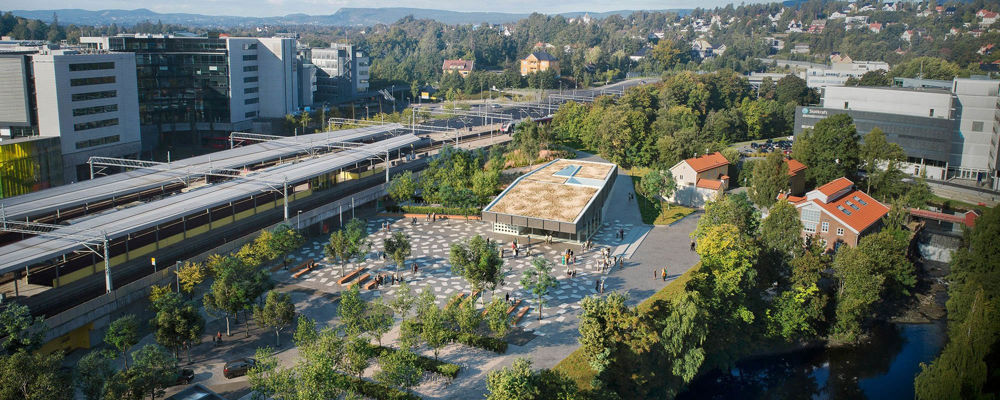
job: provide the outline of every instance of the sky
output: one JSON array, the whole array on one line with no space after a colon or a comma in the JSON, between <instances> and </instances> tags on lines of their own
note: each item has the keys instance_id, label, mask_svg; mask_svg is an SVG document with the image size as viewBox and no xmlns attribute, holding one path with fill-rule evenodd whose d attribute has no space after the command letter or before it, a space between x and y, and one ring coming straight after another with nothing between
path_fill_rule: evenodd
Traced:
<instances>
[{"instance_id":1,"label":"sky","mask_svg":"<svg viewBox=\"0 0 1000 400\"><path fill-rule=\"evenodd\" d=\"M169 0L136 1L132 0L0 0L0 9L42 10L76 8L89 10L146 8L159 13L190 13L214 15L256 16L263 17L302 13L313 15L325 15L332 14L342 7L404 7L438 9L458 11L484 11L518 13L527 13L531 12L552 13L579 11L601 12L605 11L622 10L688 8L724 6L733 0L619 0L615 1L583 0L544 1L530 0L477 1L459 0L396 0L392 1L376 0Z\"/></svg>"}]
</instances>

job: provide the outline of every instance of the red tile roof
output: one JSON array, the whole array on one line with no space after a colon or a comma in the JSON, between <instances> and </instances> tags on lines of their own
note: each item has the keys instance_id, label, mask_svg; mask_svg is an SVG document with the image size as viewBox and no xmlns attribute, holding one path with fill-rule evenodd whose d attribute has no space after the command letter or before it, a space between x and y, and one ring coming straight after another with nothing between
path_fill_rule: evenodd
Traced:
<instances>
[{"instance_id":1,"label":"red tile roof","mask_svg":"<svg viewBox=\"0 0 1000 400\"><path fill-rule=\"evenodd\" d=\"M789 171L788 174L791 175L795 175L799 172L808 168L803 164L795 159L786 158L785 161L788 166Z\"/></svg>"},{"instance_id":2,"label":"red tile roof","mask_svg":"<svg viewBox=\"0 0 1000 400\"><path fill-rule=\"evenodd\" d=\"M714 190L718 190L722 188L723 182L719 180L702 178L697 180L696 187Z\"/></svg>"},{"instance_id":3,"label":"red tile roof","mask_svg":"<svg viewBox=\"0 0 1000 400\"><path fill-rule=\"evenodd\" d=\"M847 188L848 187L853 185L852 181L844 177L841 177L821 186L816 189L825 195L830 196Z\"/></svg>"},{"instance_id":4,"label":"red tile roof","mask_svg":"<svg viewBox=\"0 0 1000 400\"><path fill-rule=\"evenodd\" d=\"M715 153L693 158L691 158L684 160L689 165L697 172L701 172L729 164L728 160L719 152L715 152Z\"/></svg>"},{"instance_id":5,"label":"red tile roof","mask_svg":"<svg viewBox=\"0 0 1000 400\"><path fill-rule=\"evenodd\" d=\"M459 59L457 60L444 60L443 65L443 69L446 70L452 69L459 70L466 70L470 71L473 69L474 61L470 60L465 60Z\"/></svg>"}]
</instances>

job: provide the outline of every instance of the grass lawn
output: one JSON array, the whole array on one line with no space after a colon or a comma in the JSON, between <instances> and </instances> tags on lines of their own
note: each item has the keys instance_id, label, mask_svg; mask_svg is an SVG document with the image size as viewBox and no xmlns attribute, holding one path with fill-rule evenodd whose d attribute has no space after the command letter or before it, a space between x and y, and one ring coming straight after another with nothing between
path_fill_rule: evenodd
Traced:
<instances>
[{"instance_id":1,"label":"grass lawn","mask_svg":"<svg viewBox=\"0 0 1000 400\"><path fill-rule=\"evenodd\" d=\"M652 200L637 192L636 193L637 199L641 216L644 223L656 225L668 225L694 212L696 209L677 205L670 205L665 201L659 201L658 205ZM631 177L635 186L637 187L641 178L634 175Z\"/></svg>"},{"instance_id":2,"label":"grass lawn","mask_svg":"<svg viewBox=\"0 0 1000 400\"><path fill-rule=\"evenodd\" d=\"M575 382L581 390L593 390L592 381L596 376L596 372L592 370L584 354L582 347L581 346L557 364L553 369L564 373ZM687 282L690 280L693 273L698 267L697 264L686 272L669 283L664 287L648 298L640 303L638 307L641 312L646 312L656 300L665 300L674 298L683 293Z\"/></svg>"}]
</instances>

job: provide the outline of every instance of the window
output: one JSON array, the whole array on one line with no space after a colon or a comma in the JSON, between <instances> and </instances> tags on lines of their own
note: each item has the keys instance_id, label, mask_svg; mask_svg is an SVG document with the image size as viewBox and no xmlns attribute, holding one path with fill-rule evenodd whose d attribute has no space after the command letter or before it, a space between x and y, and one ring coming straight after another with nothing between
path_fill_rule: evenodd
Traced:
<instances>
[{"instance_id":1,"label":"window","mask_svg":"<svg viewBox=\"0 0 1000 400\"><path fill-rule=\"evenodd\" d=\"M813 209L802 209L802 219L803 221L816 223L819 222L820 216L820 211Z\"/></svg>"},{"instance_id":2,"label":"window","mask_svg":"<svg viewBox=\"0 0 1000 400\"><path fill-rule=\"evenodd\" d=\"M252 111L250 112L246 112L245 115L246 118L252 118L257 116L257 112L256 111Z\"/></svg>"},{"instance_id":3,"label":"window","mask_svg":"<svg viewBox=\"0 0 1000 400\"><path fill-rule=\"evenodd\" d=\"M837 228L836 233L839 237L840 236L844 235L844 229L842 228Z\"/></svg>"},{"instance_id":4,"label":"window","mask_svg":"<svg viewBox=\"0 0 1000 400\"><path fill-rule=\"evenodd\" d=\"M827 222L822 222L821 227L821 231L825 233L825 232L829 232L829 223Z\"/></svg>"},{"instance_id":5,"label":"window","mask_svg":"<svg viewBox=\"0 0 1000 400\"><path fill-rule=\"evenodd\" d=\"M255 54L250 54L246 55L243 55L242 57L243 61L253 61L257 60L257 55Z\"/></svg>"},{"instance_id":6,"label":"window","mask_svg":"<svg viewBox=\"0 0 1000 400\"><path fill-rule=\"evenodd\" d=\"M71 101L83 101L99 99L112 98L116 97L117 93L114 89L110 91L106 91L92 92L71 94Z\"/></svg>"},{"instance_id":7,"label":"window","mask_svg":"<svg viewBox=\"0 0 1000 400\"><path fill-rule=\"evenodd\" d=\"M255 87L244 88L244 94L257 93L259 90L259 88Z\"/></svg>"},{"instance_id":8,"label":"window","mask_svg":"<svg viewBox=\"0 0 1000 400\"><path fill-rule=\"evenodd\" d=\"M113 62L99 62L95 63L89 63L69 64L69 71L82 71L99 70L114 69L115 63Z\"/></svg>"},{"instance_id":9,"label":"window","mask_svg":"<svg viewBox=\"0 0 1000 400\"><path fill-rule=\"evenodd\" d=\"M844 203L853 209L857 211L858 210L860 210L858 206L857 206L853 203L851 201L847 201Z\"/></svg>"},{"instance_id":10,"label":"window","mask_svg":"<svg viewBox=\"0 0 1000 400\"><path fill-rule=\"evenodd\" d=\"M244 77L244 83L247 83L258 82L258 77L254 76L250 76L252 77Z\"/></svg>"},{"instance_id":11,"label":"window","mask_svg":"<svg viewBox=\"0 0 1000 400\"><path fill-rule=\"evenodd\" d=\"M258 71L258 66L256 65L247 65L249 66L244 66L243 69L244 72L249 72Z\"/></svg>"},{"instance_id":12,"label":"window","mask_svg":"<svg viewBox=\"0 0 1000 400\"><path fill-rule=\"evenodd\" d=\"M972 131L977 132L982 132L984 127L984 122L982 121L973 121L972 126Z\"/></svg>"},{"instance_id":13,"label":"window","mask_svg":"<svg viewBox=\"0 0 1000 400\"><path fill-rule=\"evenodd\" d=\"M114 126L118 125L119 121L118 118L113 118L111 119L101 120L89 122L78 123L74 124L74 131L80 131L94 129L103 127Z\"/></svg>"},{"instance_id":14,"label":"window","mask_svg":"<svg viewBox=\"0 0 1000 400\"><path fill-rule=\"evenodd\" d=\"M112 104L110 105L106 105L90 107L72 109L73 116L80 116L96 114L109 112L113 112L118 110L118 104Z\"/></svg>"},{"instance_id":15,"label":"window","mask_svg":"<svg viewBox=\"0 0 1000 400\"><path fill-rule=\"evenodd\" d=\"M120 139L119 135L115 135L111 136L103 137L99 138L76 142L75 145L76 149L82 149L97 146L109 144L118 142Z\"/></svg>"},{"instance_id":16,"label":"window","mask_svg":"<svg viewBox=\"0 0 1000 400\"><path fill-rule=\"evenodd\" d=\"M248 43L246 44L245 44L241 47L245 50L250 50L257 49L257 44L255 43Z\"/></svg>"},{"instance_id":17,"label":"window","mask_svg":"<svg viewBox=\"0 0 1000 400\"><path fill-rule=\"evenodd\" d=\"M855 195L854 197L853 195L853 199L863 206L865 206L868 204L864 200L859 197Z\"/></svg>"},{"instance_id":18,"label":"window","mask_svg":"<svg viewBox=\"0 0 1000 400\"><path fill-rule=\"evenodd\" d=\"M244 104L247 105L252 104L256 104L259 102L259 98L249 98L244 100Z\"/></svg>"},{"instance_id":19,"label":"window","mask_svg":"<svg viewBox=\"0 0 1000 400\"><path fill-rule=\"evenodd\" d=\"M840 205L838 205L837 208L839 210L845 214L849 216L852 214L851 211L847 210L847 209Z\"/></svg>"},{"instance_id":20,"label":"window","mask_svg":"<svg viewBox=\"0 0 1000 400\"><path fill-rule=\"evenodd\" d=\"M816 231L816 224L814 223L807 223L803 224L803 230L808 233L815 233Z\"/></svg>"},{"instance_id":21,"label":"window","mask_svg":"<svg viewBox=\"0 0 1000 400\"><path fill-rule=\"evenodd\" d=\"M844 109L848 109L849 107L849 102L844 102Z\"/></svg>"},{"instance_id":22,"label":"window","mask_svg":"<svg viewBox=\"0 0 1000 400\"><path fill-rule=\"evenodd\" d=\"M70 80L70 85L75 87L76 86L94 85L101 84L115 83L115 76L107 76L105 77L74 78Z\"/></svg>"},{"instance_id":23,"label":"window","mask_svg":"<svg viewBox=\"0 0 1000 400\"><path fill-rule=\"evenodd\" d=\"M934 115L934 109L929 109L929 117L933 117Z\"/></svg>"}]
</instances>

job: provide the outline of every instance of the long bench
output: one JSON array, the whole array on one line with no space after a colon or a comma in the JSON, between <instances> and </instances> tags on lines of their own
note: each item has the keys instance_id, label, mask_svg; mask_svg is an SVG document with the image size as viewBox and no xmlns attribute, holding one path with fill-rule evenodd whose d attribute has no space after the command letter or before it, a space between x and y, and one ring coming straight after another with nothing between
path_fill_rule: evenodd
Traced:
<instances>
[{"instance_id":1,"label":"long bench","mask_svg":"<svg viewBox=\"0 0 1000 400\"><path fill-rule=\"evenodd\" d=\"M365 273L359 277L355 284L360 285L362 285L372 277L370 273Z\"/></svg>"},{"instance_id":2,"label":"long bench","mask_svg":"<svg viewBox=\"0 0 1000 400\"><path fill-rule=\"evenodd\" d=\"M371 280L371 281L366 284L362 285L365 290L371 290L375 289L377 285L377 281L374 279Z\"/></svg>"},{"instance_id":3,"label":"long bench","mask_svg":"<svg viewBox=\"0 0 1000 400\"><path fill-rule=\"evenodd\" d=\"M349 273L345 276L341 278L336 282L341 285L346 285L352 280L367 269L364 267L360 267L355 270Z\"/></svg>"},{"instance_id":4,"label":"long bench","mask_svg":"<svg viewBox=\"0 0 1000 400\"><path fill-rule=\"evenodd\" d=\"M514 304L507 309L506 314L509 315L522 303L522 300L518 299Z\"/></svg>"},{"instance_id":5,"label":"long bench","mask_svg":"<svg viewBox=\"0 0 1000 400\"><path fill-rule=\"evenodd\" d=\"M315 263L313 259L309 259L292 269L293 273L293 278L298 278L306 274L312 270L317 264Z\"/></svg>"},{"instance_id":6,"label":"long bench","mask_svg":"<svg viewBox=\"0 0 1000 400\"><path fill-rule=\"evenodd\" d=\"M458 294L451 299L445 308L450 308L453 306L465 297L465 293L464 292Z\"/></svg>"},{"instance_id":7,"label":"long bench","mask_svg":"<svg viewBox=\"0 0 1000 400\"><path fill-rule=\"evenodd\" d=\"M517 324L531 308L530 306L525 306L517 313L512 322L512 325L516 326Z\"/></svg>"}]
</instances>

